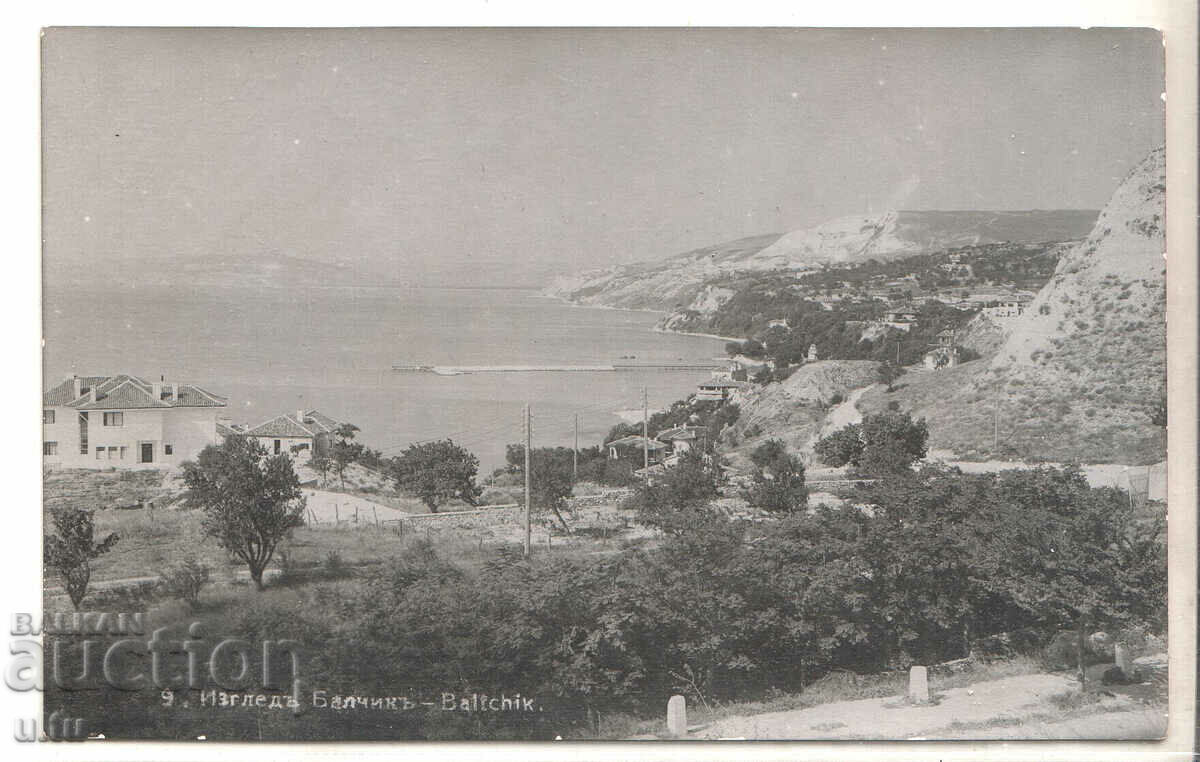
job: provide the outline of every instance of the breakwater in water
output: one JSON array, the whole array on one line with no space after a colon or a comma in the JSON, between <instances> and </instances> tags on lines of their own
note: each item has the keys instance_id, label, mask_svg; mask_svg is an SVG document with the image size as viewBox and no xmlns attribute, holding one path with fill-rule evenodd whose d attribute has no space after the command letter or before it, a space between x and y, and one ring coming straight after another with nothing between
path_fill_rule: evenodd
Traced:
<instances>
[{"instance_id":1,"label":"breakwater in water","mask_svg":"<svg viewBox=\"0 0 1200 762\"><path fill-rule=\"evenodd\" d=\"M630 371L698 371L723 369L725 365L713 364L680 364L620 364L598 365L509 365L463 366L407 365L393 365L391 370L399 372L427 372L439 375L457 375L479 373L565 372L607 372Z\"/></svg>"}]
</instances>

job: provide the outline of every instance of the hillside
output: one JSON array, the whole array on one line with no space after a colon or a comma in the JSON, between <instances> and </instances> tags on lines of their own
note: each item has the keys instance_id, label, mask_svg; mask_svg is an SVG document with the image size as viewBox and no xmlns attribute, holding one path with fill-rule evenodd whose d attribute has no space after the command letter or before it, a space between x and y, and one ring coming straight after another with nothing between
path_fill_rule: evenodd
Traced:
<instances>
[{"instance_id":1,"label":"hillside","mask_svg":"<svg viewBox=\"0 0 1200 762\"><path fill-rule=\"evenodd\" d=\"M1032 210L1028 211L894 211L875 216L853 216L836 219L813 228L789 233L756 255L754 259L772 263L779 267L796 267L806 264L860 263L870 259L885 260L921 252L990 243L1011 242L1028 243L1079 239L1096 220L1096 212L1085 210Z\"/></svg>"},{"instance_id":2,"label":"hillside","mask_svg":"<svg viewBox=\"0 0 1200 762\"><path fill-rule=\"evenodd\" d=\"M786 380L753 389L746 396L737 422L725 436L725 446L722 450L733 466L747 467L746 454L762 441L771 438L782 439L793 451L804 451L821 429L831 405L848 396L852 390L874 383L877 376L878 363L873 361L847 361L830 360L808 363L802 366Z\"/></svg>"},{"instance_id":3,"label":"hillside","mask_svg":"<svg viewBox=\"0 0 1200 762\"><path fill-rule=\"evenodd\" d=\"M1166 365L1164 232L1163 227L1165 183L1163 150L1155 150L1125 178L1099 217L1091 233L1061 258L1054 275L1008 332L994 356L940 373L912 371L902 380L903 388L888 396L874 390L863 397L861 408L873 412L892 400L930 422L931 447L949 449L966 458L997 456L1039 460L1137 464L1156 463L1165 457L1165 431L1150 418L1164 394Z\"/></svg>"},{"instance_id":4,"label":"hillside","mask_svg":"<svg viewBox=\"0 0 1200 762\"><path fill-rule=\"evenodd\" d=\"M579 275L558 278L547 288L547 293L578 304L636 309L670 310L688 307L703 290L706 281L738 271L759 252L779 239L779 233L736 240L679 254L660 262L643 262L586 272Z\"/></svg>"},{"instance_id":5,"label":"hillside","mask_svg":"<svg viewBox=\"0 0 1200 762\"><path fill-rule=\"evenodd\" d=\"M670 311L689 309L706 284L715 285L743 273L810 270L821 266L857 264L870 260L883 261L961 246L1078 240L1085 235L1097 217L1094 210L1034 210L1002 212L986 211L894 211L878 215L842 217L808 229L747 238L680 254L658 261L624 265L559 279L547 289L550 294L581 304Z\"/></svg>"}]
</instances>

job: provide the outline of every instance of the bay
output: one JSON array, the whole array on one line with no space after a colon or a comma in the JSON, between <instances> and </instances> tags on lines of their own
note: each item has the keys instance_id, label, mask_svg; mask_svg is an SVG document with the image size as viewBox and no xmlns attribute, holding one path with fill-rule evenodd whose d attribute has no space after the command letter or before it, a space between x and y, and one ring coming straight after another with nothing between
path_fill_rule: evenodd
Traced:
<instances>
[{"instance_id":1,"label":"bay","mask_svg":"<svg viewBox=\"0 0 1200 762\"><path fill-rule=\"evenodd\" d=\"M655 332L656 313L570 306L525 289L483 289L348 287L131 286L118 289L85 288L55 289L51 283L44 291L44 389L66 374L95 375L124 373L194 383L229 398L228 416L235 422L253 424L299 408L314 409L361 426L360 441L390 456L413 442L448 437L473 450L486 473L503 463L505 443L522 441L522 405L532 405L534 446L572 444L575 415L579 415L580 445L598 444L619 418L616 412L641 409L643 386L652 411L690 394L708 371L529 372L475 373L450 376L392 370L392 365L607 365L615 363L709 363L724 352L721 340Z\"/></svg>"}]
</instances>

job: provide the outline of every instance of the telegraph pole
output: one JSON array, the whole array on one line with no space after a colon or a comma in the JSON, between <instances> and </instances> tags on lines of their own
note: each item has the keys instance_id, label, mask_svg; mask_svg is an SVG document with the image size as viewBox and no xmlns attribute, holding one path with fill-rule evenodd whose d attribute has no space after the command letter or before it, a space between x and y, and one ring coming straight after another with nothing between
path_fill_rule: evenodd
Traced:
<instances>
[{"instance_id":1,"label":"telegraph pole","mask_svg":"<svg viewBox=\"0 0 1200 762\"><path fill-rule=\"evenodd\" d=\"M999 415L1000 401L1001 392L1003 388L1001 384L997 389L994 413L994 431L993 446L992 451L994 457L998 448Z\"/></svg>"},{"instance_id":2,"label":"telegraph pole","mask_svg":"<svg viewBox=\"0 0 1200 762\"><path fill-rule=\"evenodd\" d=\"M579 419L578 414L575 414L574 419L574 438L573 461L573 481L578 481L578 464L579 436Z\"/></svg>"},{"instance_id":3,"label":"telegraph pole","mask_svg":"<svg viewBox=\"0 0 1200 762\"><path fill-rule=\"evenodd\" d=\"M525 445L524 452L524 489L525 493L524 516L525 535L524 540L524 556L529 558L531 545L531 413L530 406L527 402L524 409Z\"/></svg>"},{"instance_id":4,"label":"telegraph pole","mask_svg":"<svg viewBox=\"0 0 1200 762\"><path fill-rule=\"evenodd\" d=\"M648 470L649 464L649 451L648 428L648 413L647 392L646 387L643 387L643 439L644 461L644 469Z\"/></svg>"}]
</instances>

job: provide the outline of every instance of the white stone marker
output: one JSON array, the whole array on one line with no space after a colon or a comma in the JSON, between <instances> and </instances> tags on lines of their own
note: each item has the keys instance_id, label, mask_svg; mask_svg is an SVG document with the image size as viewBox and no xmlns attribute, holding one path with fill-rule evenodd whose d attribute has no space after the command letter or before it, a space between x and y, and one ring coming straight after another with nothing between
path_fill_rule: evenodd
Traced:
<instances>
[{"instance_id":1,"label":"white stone marker","mask_svg":"<svg viewBox=\"0 0 1200 762\"><path fill-rule=\"evenodd\" d=\"M1115 647L1115 655L1114 659L1117 666L1127 678L1133 677L1133 666L1127 650L1123 645L1117 644Z\"/></svg>"},{"instance_id":2,"label":"white stone marker","mask_svg":"<svg viewBox=\"0 0 1200 762\"><path fill-rule=\"evenodd\" d=\"M913 666L910 670L909 695L910 700L919 704L928 703L930 699L928 685L927 667L923 666Z\"/></svg>"},{"instance_id":3,"label":"white stone marker","mask_svg":"<svg viewBox=\"0 0 1200 762\"><path fill-rule=\"evenodd\" d=\"M680 695L674 695L669 700L667 710L667 727L669 735L676 737L682 737L686 735L687 730L686 707L686 701L684 696Z\"/></svg>"}]
</instances>

